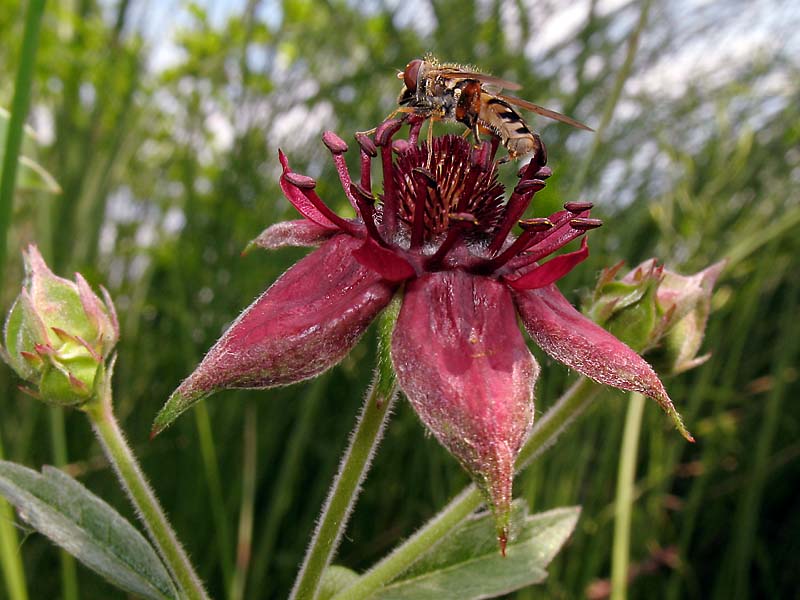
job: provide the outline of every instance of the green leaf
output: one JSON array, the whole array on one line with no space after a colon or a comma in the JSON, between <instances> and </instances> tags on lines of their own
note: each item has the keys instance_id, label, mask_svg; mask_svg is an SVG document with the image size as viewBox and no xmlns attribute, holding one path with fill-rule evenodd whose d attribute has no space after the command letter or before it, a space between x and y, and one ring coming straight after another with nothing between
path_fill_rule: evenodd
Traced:
<instances>
[{"instance_id":1,"label":"green leaf","mask_svg":"<svg viewBox=\"0 0 800 600\"><path fill-rule=\"evenodd\" d=\"M20 155L18 165L16 189L22 191L43 191L56 194L61 193L62 189L52 175L39 164L28 156ZM5 150L5 142L10 114L0 106L0 173ZM23 151L30 151L36 138L34 133L27 125L24 129Z\"/></svg>"},{"instance_id":2,"label":"green leaf","mask_svg":"<svg viewBox=\"0 0 800 600\"><path fill-rule=\"evenodd\" d=\"M317 596L317 600L327 600L354 583L359 577L355 571L338 565L330 565L323 573Z\"/></svg>"},{"instance_id":3,"label":"green leaf","mask_svg":"<svg viewBox=\"0 0 800 600\"><path fill-rule=\"evenodd\" d=\"M119 588L142 597L155 599L176 598L177 593L165 568L151 546L135 528L109 505L86 489L83 485L54 467L44 466L41 473L11 462L0 461L0 494L15 506L21 519Z\"/></svg>"},{"instance_id":4,"label":"green leaf","mask_svg":"<svg viewBox=\"0 0 800 600\"><path fill-rule=\"evenodd\" d=\"M498 551L494 522L491 513L482 513L467 521L445 540L430 550L400 578L369 598L377 600L405 600L448 599L468 600L496 597L530 585L542 582L547 576L546 567L562 547L575 528L580 511L579 507L561 508L529 516L523 501L517 501L513 505L510 526L510 537L505 558Z\"/></svg>"},{"instance_id":5,"label":"green leaf","mask_svg":"<svg viewBox=\"0 0 800 600\"><path fill-rule=\"evenodd\" d=\"M54 194L59 194L63 191L54 177L39 164L26 156L20 156L17 177L16 188L21 191L42 191ZM0 160L2 160L2 152L0 152Z\"/></svg>"}]
</instances>

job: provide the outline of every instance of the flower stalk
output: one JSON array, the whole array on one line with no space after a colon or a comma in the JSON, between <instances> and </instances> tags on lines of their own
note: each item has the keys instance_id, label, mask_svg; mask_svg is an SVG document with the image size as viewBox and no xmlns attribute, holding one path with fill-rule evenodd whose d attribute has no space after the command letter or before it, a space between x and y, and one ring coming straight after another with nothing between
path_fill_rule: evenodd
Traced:
<instances>
[{"instance_id":1,"label":"flower stalk","mask_svg":"<svg viewBox=\"0 0 800 600\"><path fill-rule=\"evenodd\" d=\"M376 448L381 439L397 390L397 385L389 354L391 333L399 311L400 303L396 298L387 308L380 319L378 362L373 382L337 474L325 503L310 545L307 551L291 593L291 599L312 599L316 597L322 576L335 554Z\"/></svg>"},{"instance_id":2,"label":"flower stalk","mask_svg":"<svg viewBox=\"0 0 800 600\"><path fill-rule=\"evenodd\" d=\"M113 414L110 384L110 374L113 368L113 364L98 399L84 407L97 437L123 488L136 509L137 514L177 584L189 600L207 600L208 597L199 578L194 571L187 554L180 544L167 518L129 446Z\"/></svg>"}]
</instances>

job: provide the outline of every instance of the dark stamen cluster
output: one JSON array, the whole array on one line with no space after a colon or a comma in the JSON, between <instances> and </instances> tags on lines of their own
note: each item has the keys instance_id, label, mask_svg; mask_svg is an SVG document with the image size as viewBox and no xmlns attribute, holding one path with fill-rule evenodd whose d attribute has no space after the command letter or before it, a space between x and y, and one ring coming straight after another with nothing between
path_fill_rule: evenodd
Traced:
<instances>
[{"instance_id":1,"label":"dark stamen cluster","mask_svg":"<svg viewBox=\"0 0 800 600\"><path fill-rule=\"evenodd\" d=\"M400 200L398 217L412 228L418 210L422 210L422 236L424 241L432 241L449 230L452 215L468 213L473 217L475 228L484 233L491 233L502 219L504 188L497 178L497 166L494 161L487 166L474 160L473 153L464 151L464 140L458 136L449 135L433 139L431 152L427 143L411 146L396 159L393 175Z\"/></svg>"},{"instance_id":2,"label":"dark stamen cluster","mask_svg":"<svg viewBox=\"0 0 800 600\"><path fill-rule=\"evenodd\" d=\"M393 119L385 121L375 131L374 139L357 133L361 159L360 179L356 182L351 180L343 155L348 149L347 144L332 132L326 132L322 139L331 152L345 193L359 216L361 223L345 220L331 212L314 191L315 180L286 170L282 179L298 190L326 222L350 235L371 239L376 264L403 263L402 272L460 268L485 275L535 267L538 262L586 232L601 225L600 220L589 218L591 203L567 203L562 210L546 218L522 219L535 194L545 187L545 180L552 174L546 163L544 147L518 173L519 180L508 200L504 202L504 189L497 177L497 137L474 148L465 138L451 135L434 138L431 144L417 142L422 120L412 115L406 119L411 129L407 140L392 140L405 121ZM380 157L383 173L383 193L379 196L372 191L371 167L373 159ZM516 224L523 230L517 237L510 233Z\"/></svg>"}]
</instances>

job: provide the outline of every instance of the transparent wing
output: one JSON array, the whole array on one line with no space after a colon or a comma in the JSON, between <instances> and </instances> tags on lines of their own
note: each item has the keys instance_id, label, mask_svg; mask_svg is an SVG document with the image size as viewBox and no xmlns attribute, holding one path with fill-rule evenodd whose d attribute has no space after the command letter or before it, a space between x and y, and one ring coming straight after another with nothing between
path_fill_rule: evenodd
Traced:
<instances>
[{"instance_id":1,"label":"transparent wing","mask_svg":"<svg viewBox=\"0 0 800 600\"><path fill-rule=\"evenodd\" d=\"M592 128L572 118L555 111L546 108L525 100L516 97L497 94L497 97L507 102L512 105L525 109L540 115L569 125L581 129L589 131L594 131Z\"/></svg>"},{"instance_id":2,"label":"transparent wing","mask_svg":"<svg viewBox=\"0 0 800 600\"><path fill-rule=\"evenodd\" d=\"M509 81L490 75L452 67L439 67L435 71L443 77L453 79L473 79L492 87L498 92L503 89L518 90L523 86L514 82Z\"/></svg>"}]
</instances>

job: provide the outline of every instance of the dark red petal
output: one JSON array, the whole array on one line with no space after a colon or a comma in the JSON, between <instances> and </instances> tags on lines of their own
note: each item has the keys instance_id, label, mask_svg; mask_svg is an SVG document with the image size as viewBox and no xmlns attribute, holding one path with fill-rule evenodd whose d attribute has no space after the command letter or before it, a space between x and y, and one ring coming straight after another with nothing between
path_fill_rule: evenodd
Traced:
<instances>
[{"instance_id":1,"label":"dark red petal","mask_svg":"<svg viewBox=\"0 0 800 600\"><path fill-rule=\"evenodd\" d=\"M542 288L552 284L567 274L578 264L588 257L588 249L587 238L584 237L579 250L557 256L527 273L514 279L505 278L506 282L515 290L530 290Z\"/></svg>"},{"instance_id":2,"label":"dark red petal","mask_svg":"<svg viewBox=\"0 0 800 600\"><path fill-rule=\"evenodd\" d=\"M428 274L407 284L404 300L393 335L392 357L400 385L423 422L470 473L486 495L501 529L510 507L514 460L533 422L533 393L538 367L520 332L509 290L498 281L456 270Z\"/></svg>"},{"instance_id":3,"label":"dark red petal","mask_svg":"<svg viewBox=\"0 0 800 600\"><path fill-rule=\"evenodd\" d=\"M313 204L298 188L291 184L282 176L279 182L282 191L287 199L296 209L301 214L308 219L323 227L338 229L337 225L333 223L324 215ZM279 150L279 159L283 168L284 174L292 172L289 166L286 157L283 152Z\"/></svg>"},{"instance_id":4,"label":"dark red petal","mask_svg":"<svg viewBox=\"0 0 800 600\"><path fill-rule=\"evenodd\" d=\"M395 288L352 259L351 253L362 242L349 236L338 235L298 262L280 277L268 290L243 312L208 353L196 370L182 383L173 396L179 396L184 407L217 390L227 388L262 388L293 383L316 375L337 363L347 354L373 319L389 303Z\"/></svg>"},{"instance_id":5,"label":"dark red petal","mask_svg":"<svg viewBox=\"0 0 800 600\"><path fill-rule=\"evenodd\" d=\"M362 245L353 252L353 257L363 266L373 271L387 281L398 283L413 277L417 274L411 264L392 250L379 245L371 238L367 237Z\"/></svg>"},{"instance_id":6,"label":"dark red petal","mask_svg":"<svg viewBox=\"0 0 800 600\"><path fill-rule=\"evenodd\" d=\"M541 348L553 358L584 375L600 383L629 391L636 391L655 399L671 417L685 437L690 438L662 383L650 365L628 346L576 310L553 284L541 289L511 292L526 330Z\"/></svg>"},{"instance_id":7,"label":"dark red petal","mask_svg":"<svg viewBox=\"0 0 800 600\"><path fill-rule=\"evenodd\" d=\"M318 246L339 232L338 228L324 227L306 219L279 222L264 230L260 235L248 244L248 249L252 246L256 246L270 250L289 246L312 247Z\"/></svg>"}]
</instances>

